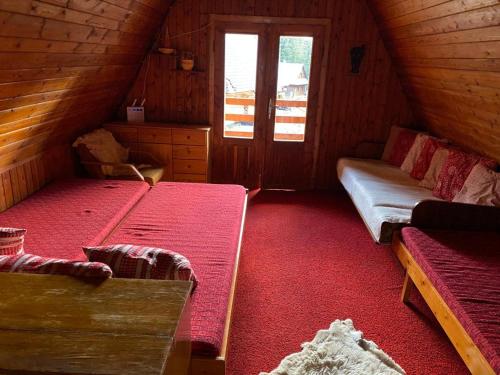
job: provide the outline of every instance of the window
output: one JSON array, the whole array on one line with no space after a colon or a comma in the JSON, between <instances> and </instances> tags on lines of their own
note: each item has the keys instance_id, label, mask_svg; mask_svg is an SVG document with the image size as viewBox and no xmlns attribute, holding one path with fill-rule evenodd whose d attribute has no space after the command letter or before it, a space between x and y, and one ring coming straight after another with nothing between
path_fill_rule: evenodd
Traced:
<instances>
[{"instance_id":1,"label":"window","mask_svg":"<svg viewBox=\"0 0 500 375\"><path fill-rule=\"evenodd\" d=\"M274 141L288 141L303 142L305 139L305 134L310 76L313 42L313 37L280 36L280 45L276 104L276 111L274 133Z\"/></svg>"},{"instance_id":2,"label":"window","mask_svg":"<svg viewBox=\"0 0 500 375\"><path fill-rule=\"evenodd\" d=\"M258 42L259 37L255 34L235 34L227 33L225 36L225 77L224 120L224 137L231 138L242 138L253 139L254 135L255 119L256 86L257 78Z\"/></svg>"}]
</instances>

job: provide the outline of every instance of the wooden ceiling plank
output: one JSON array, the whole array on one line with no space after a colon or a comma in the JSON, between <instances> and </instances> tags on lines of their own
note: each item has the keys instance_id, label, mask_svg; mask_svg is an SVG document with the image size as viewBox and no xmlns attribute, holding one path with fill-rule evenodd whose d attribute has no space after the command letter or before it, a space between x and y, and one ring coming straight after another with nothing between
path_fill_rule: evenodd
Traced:
<instances>
[{"instance_id":1,"label":"wooden ceiling plank","mask_svg":"<svg viewBox=\"0 0 500 375\"><path fill-rule=\"evenodd\" d=\"M419 10L415 12L385 21L384 28L396 28L434 19L445 17L456 14L462 14L466 12L491 6L498 4L498 0L464 0L460 1L450 0L427 8L423 7Z\"/></svg>"},{"instance_id":2,"label":"wooden ceiling plank","mask_svg":"<svg viewBox=\"0 0 500 375\"><path fill-rule=\"evenodd\" d=\"M500 6L497 1L485 0L448 1L428 7L433 1L423 1L405 0L392 5L385 4L381 1L371 0L370 3L384 32L386 43L397 64L402 83L415 113L425 126L438 135L446 137L458 144L489 156L500 162ZM400 17L395 17L396 11L400 11Z\"/></svg>"}]
</instances>

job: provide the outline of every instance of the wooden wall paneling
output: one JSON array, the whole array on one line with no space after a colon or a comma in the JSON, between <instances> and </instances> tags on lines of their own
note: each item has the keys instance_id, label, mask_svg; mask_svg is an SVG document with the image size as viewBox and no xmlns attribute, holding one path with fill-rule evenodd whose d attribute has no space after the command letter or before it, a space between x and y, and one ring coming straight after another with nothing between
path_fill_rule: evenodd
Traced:
<instances>
[{"instance_id":1,"label":"wooden wall paneling","mask_svg":"<svg viewBox=\"0 0 500 375\"><path fill-rule=\"evenodd\" d=\"M0 175L0 212L1 212L5 211L8 207L7 205L6 194L3 185L3 180Z\"/></svg>"},{"instance_id":2,"label":"wooden wall paneling","mask_svg":"<svg viewBox=\"0 0 500 375\"><path fill-rule=\"evenodd\" d=\"M22 200L22 196L19 187L19 183L16 168L13 168L8 172L10 176L10 181L13 200L14 205L18 203Z\"/></svg>"},{"instance_id":3,"label":"wooden wall paneling","mask_svg":"<svg viewBox=\"0 0 500 375\"><path fill-rule=\"evenodd\" d=\"M87 128L89 119L98 119L101 124L107 116L104 111L107 111L107 107L90 113L88 112L76 117L63 118L59 123L67 123L68 119L72 118L72 122L73 126L46 132L36 137L22 140L5 146L0 149L0 169L9 167L9 165L17 163L24 159L28 159L31 155L40 153L49 147L53 147L60 144L71 143L75 137Z\"/></svg>"},{"instance_id":4,"label":"wooden wall paneling","mask_svg":"<svg viewBox=\"0 0 500 375\"><path fill-rule=\"evenodd\" d=\"M29 196L54 179L62 177L72 173L72 159L71 157L70 144L55 147L49 151L39 154L27 160L22 161L0 170L0 212L6 210Z\"/></svg>"},{"instance_id":5,"label":"wooden wall paneling","mask_svg":"<svg viewBox=\"0 0 500 375\"><path fill-rule=\"evenodd\" d=\"M10 173L6 172L1 175L3 187L3 191L5 203L5 207L6 209L14 205L14 199L13 195L11 182L10 177Z\"/></svg>"},{"instance_id":6,"label":"wooden wall paneling","mask_svg":"<svg viewBox=\"0 0 500 375\"><path fill-rule=\"evenodd\" d=\"M210 58L208 24L208 14L234 15L239 16L293 17L330 18L332 25L330 47L329 69L327 73L325 103L319 143L316 187L328 187L337 186L335 167L338 158L352 153L358 143L364 141L385 141L391 125L402 125L407 126L413 122L413 115L403 91L374 19L365 0L341 1L316 0L309 2L298 0L279 0L275 1L259 0L177 0L170 10L166 21L171 39L164 42L178 50L192 51L195 56L197 73L193 73L184 87L185 74L163 68L158 72L162 88L161 111L146 106L146 115L149 120L162 122L181 121L189 123L209 123L209 66ZM350 48L360 44L366 44L367 52L360 75L350 74ZM128 103L141 92L140 76L126 98ZM218 151L215 143L214 155L229 157L235 153ZM200 29L197 33L183 36L178 35ZM389 5L396 7L399 1L388 1ZM148 93L147 102L156 100ZM124 118L124 109L122 105L119 115Z\"/></svg>"},{"instance_id":7,"label":"wooden wall paneling","mask_svg":"<svg viewBox=\"0 0 500 375\"><path fill-rule=\"evenodd\" d=\"M0 164L3 198L0 202L0 207L7 207L31 194L66 168L71 169L69 153L60 154L62 159L54 158L51 150L71 143L76 136L98 126L112 117L135 78L148 48L163 20L171 1L144 0L5 0L0 2ZM49 155L40 159L35 155Z\"/></svg>"},{"instance_id":8,"label":"wooden wall paneling","mask_svg":"<svg viewBox=\"0 0 500 375\"><path fill-rule=\"evenodd\" d=\"M500 161L500 112L499 108L500 88L500 18L500 5L497 0L471 0L462 2L437 0L422 2L411 0L405 0L394 3L371 0L370 4L381 28L387 46L394 59L405 90L416 115L430 130L459 144Z\"/></svg>"}]
</instances>

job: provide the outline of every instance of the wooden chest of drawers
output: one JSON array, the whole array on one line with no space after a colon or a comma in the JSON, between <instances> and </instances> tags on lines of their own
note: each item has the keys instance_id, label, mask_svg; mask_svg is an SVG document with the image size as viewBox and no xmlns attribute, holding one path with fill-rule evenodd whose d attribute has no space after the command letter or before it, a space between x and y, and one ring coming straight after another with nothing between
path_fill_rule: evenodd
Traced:
<instances>
[{"instance_id":1,"label":"wooden chest of drawers","mask_svg":"<svg viewBox=\"0 0 500 375\"><path fill-rule=\"evenodd\" d=\"M113 133L118 142L134 150L148 152L161 162L165 167L164 181L194 182L210 182L210 128L206 126L154 123L125 123L108 123L103 126Z\"/></svg>"}]
</instances>

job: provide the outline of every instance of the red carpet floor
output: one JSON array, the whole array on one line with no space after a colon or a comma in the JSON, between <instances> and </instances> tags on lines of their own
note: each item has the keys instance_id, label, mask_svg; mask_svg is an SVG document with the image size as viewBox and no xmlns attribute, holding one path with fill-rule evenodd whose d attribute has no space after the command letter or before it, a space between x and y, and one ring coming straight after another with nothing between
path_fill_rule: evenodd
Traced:
<instances>
[{"instance_id":1,"label":"red carpet floor","mask_svg":"<svg viewBox=\"0 0 500 375\"><path fill-rule=\"evenodd\" d=\"M374 244L362 221L346 195L330 193L302 193L269 191L260 193L250 201L244 238L228 357L228 375L251 375L274 369L286 355L299 351L301 342L311 340L319 329L327 328L334 319L352 318L356 328L364 332L366 337L374 341L403 367L408 374L469 374L460 358L417 294L411 295L416 307L412 309L402 304L399 299L403 278L402 268L388 246L378 246Z\"/></svg>"}]
</instances>

